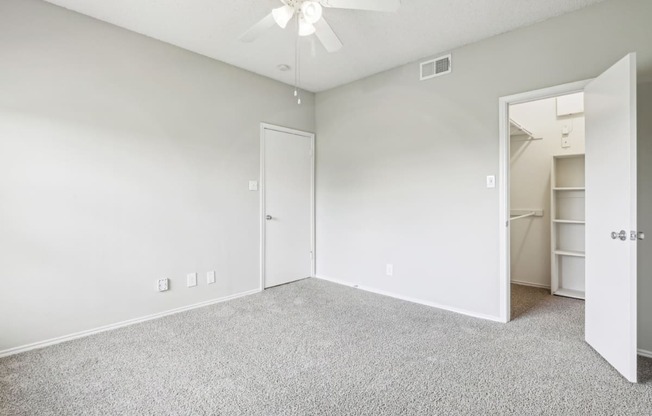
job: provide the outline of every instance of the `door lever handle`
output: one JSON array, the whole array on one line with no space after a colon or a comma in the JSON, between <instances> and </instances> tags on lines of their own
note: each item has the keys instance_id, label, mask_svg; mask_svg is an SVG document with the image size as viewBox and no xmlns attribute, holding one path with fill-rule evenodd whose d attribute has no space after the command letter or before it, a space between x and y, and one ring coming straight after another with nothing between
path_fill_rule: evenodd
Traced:
<instances>
[{"instance_id":1,"label":"door lever handle","mask_svg":"<svg viewBox=\"0 0 652 416\"><path fill-rule=\"evenodd\" d=\"M627 234L625 230L621 230L619 233L614 231L614 232L611 233L611 238L615 240L619 238L620 240L625 241L627 238Z\"/></svg>"},{"instance_id":2,"label":"door lever handle","mask_svg":"<svg viewBox=\"0 0 652 416\"><path fill-rule=\"evenodd\" d=\"M271 220L274 218L270 215L266 215L266 220Z\"/></svg>"}]
</instances>

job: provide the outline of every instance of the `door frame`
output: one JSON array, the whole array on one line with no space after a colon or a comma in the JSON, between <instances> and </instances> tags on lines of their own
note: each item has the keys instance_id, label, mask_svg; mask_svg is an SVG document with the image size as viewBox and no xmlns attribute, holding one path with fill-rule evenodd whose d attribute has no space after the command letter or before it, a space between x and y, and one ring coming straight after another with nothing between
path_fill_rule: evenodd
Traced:
<instances>
[{"instance_id":1,"label":"door frame","mask_svg":"<svg viewBox=\"0 0 652 416\"><path fill-rule=\"evenodd\" d=\"M510 248L510 229L509 225L510 211L510 134L509 106L544 99L551 98L574 93L583 92L586 86L592 79L584 80L507 96L499 97L499 164L498 181L499 203L498 228L499 232L499 287L500 293L499 308L499 320L504 323L511 321L511 293Z\"/></svg>"},{"instance_id":2,"label":"door frame","mask_svg":"<svg viewBox=\"0 0 652 416\"><path fill-rule=\"evenodd\" d=\"M270 130L310 138L311 150L310 206L310 233L311 231L310 242L311 261L310 270L310 277L315 277L315 261L316 257L315 246L315 133L308 132L304 131L262 122L260 124L260 163L259 209L260 245L259 260L260 268L260 291L265 290L265 270L266 262L265 258L266 250L265 233L266 221L265 217L266 197L265 174L265 131Z\"/></svg>"}]
</instances>

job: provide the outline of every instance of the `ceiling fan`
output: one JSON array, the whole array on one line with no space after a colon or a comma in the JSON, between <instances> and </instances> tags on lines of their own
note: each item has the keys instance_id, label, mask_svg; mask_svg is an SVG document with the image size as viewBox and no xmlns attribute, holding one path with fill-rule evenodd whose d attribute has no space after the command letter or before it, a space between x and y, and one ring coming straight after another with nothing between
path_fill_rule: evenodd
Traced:
<instances>
[{"instance_id":1,"label":"ceiling fan","mask_svg":"<svg viewBox=\"0 0 652 416\"><path fill-rule=\"evenodd\" d=\"M298 36L307 36L315 34L328 52L334 52L342 48L342 43L330 26L322 16L322 7L333 8L391 12L396 11L400 6L400 0L280 0L283 6L273 9L271 13L265 17L240 36L240 41L251 42L260 36L263 32L276 24L285 29L291 19L296 17L298 22Z\"/></svg>"}]
</instances>

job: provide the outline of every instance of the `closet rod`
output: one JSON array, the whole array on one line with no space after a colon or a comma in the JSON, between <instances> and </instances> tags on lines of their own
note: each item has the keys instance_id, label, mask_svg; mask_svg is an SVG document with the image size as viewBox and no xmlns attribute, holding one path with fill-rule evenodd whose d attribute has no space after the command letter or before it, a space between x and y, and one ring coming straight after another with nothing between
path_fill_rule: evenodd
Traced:
<instances>
[{"instance_id":1,"label":"closet rod","mask_svg":"<svg viewBox=\"0 0 652 416\"><path fill-rule=\"evenodd\" d=\"M532 211L532 212L522 215L517 216L515 217L511 217L510 220L511 221L525 218L535 216L536 214L536 212Z\"/></svg>"}]
</instances>

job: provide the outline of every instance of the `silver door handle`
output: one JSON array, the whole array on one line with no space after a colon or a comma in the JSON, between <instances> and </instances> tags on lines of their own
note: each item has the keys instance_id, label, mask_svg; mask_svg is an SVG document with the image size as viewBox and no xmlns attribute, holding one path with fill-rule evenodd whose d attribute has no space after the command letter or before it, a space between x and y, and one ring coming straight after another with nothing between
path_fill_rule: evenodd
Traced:
<instances>
[{"instance_id":1,"label":"silver door handle","mask_svg":"<svg viewBox=\"0 0 652 416\"><path fill-rule=\"evenodd\" d=\"M270 215L266 215L266 219L268 220L272 220L274 218Z\"/></svg>"},{"instance_id":2,"label":"silver door handle","mask_svg":"<svg viewBox=\"0 0 652 416\"><path fill-rule=\"evenodd\" d=\"M620 240L625 241L627 238L627 234L625 230L621 230L620 233L615 232L615 231L611 233L611 238L615 240L616 239L620 238Z\"/></svg>"}]
</instances>

